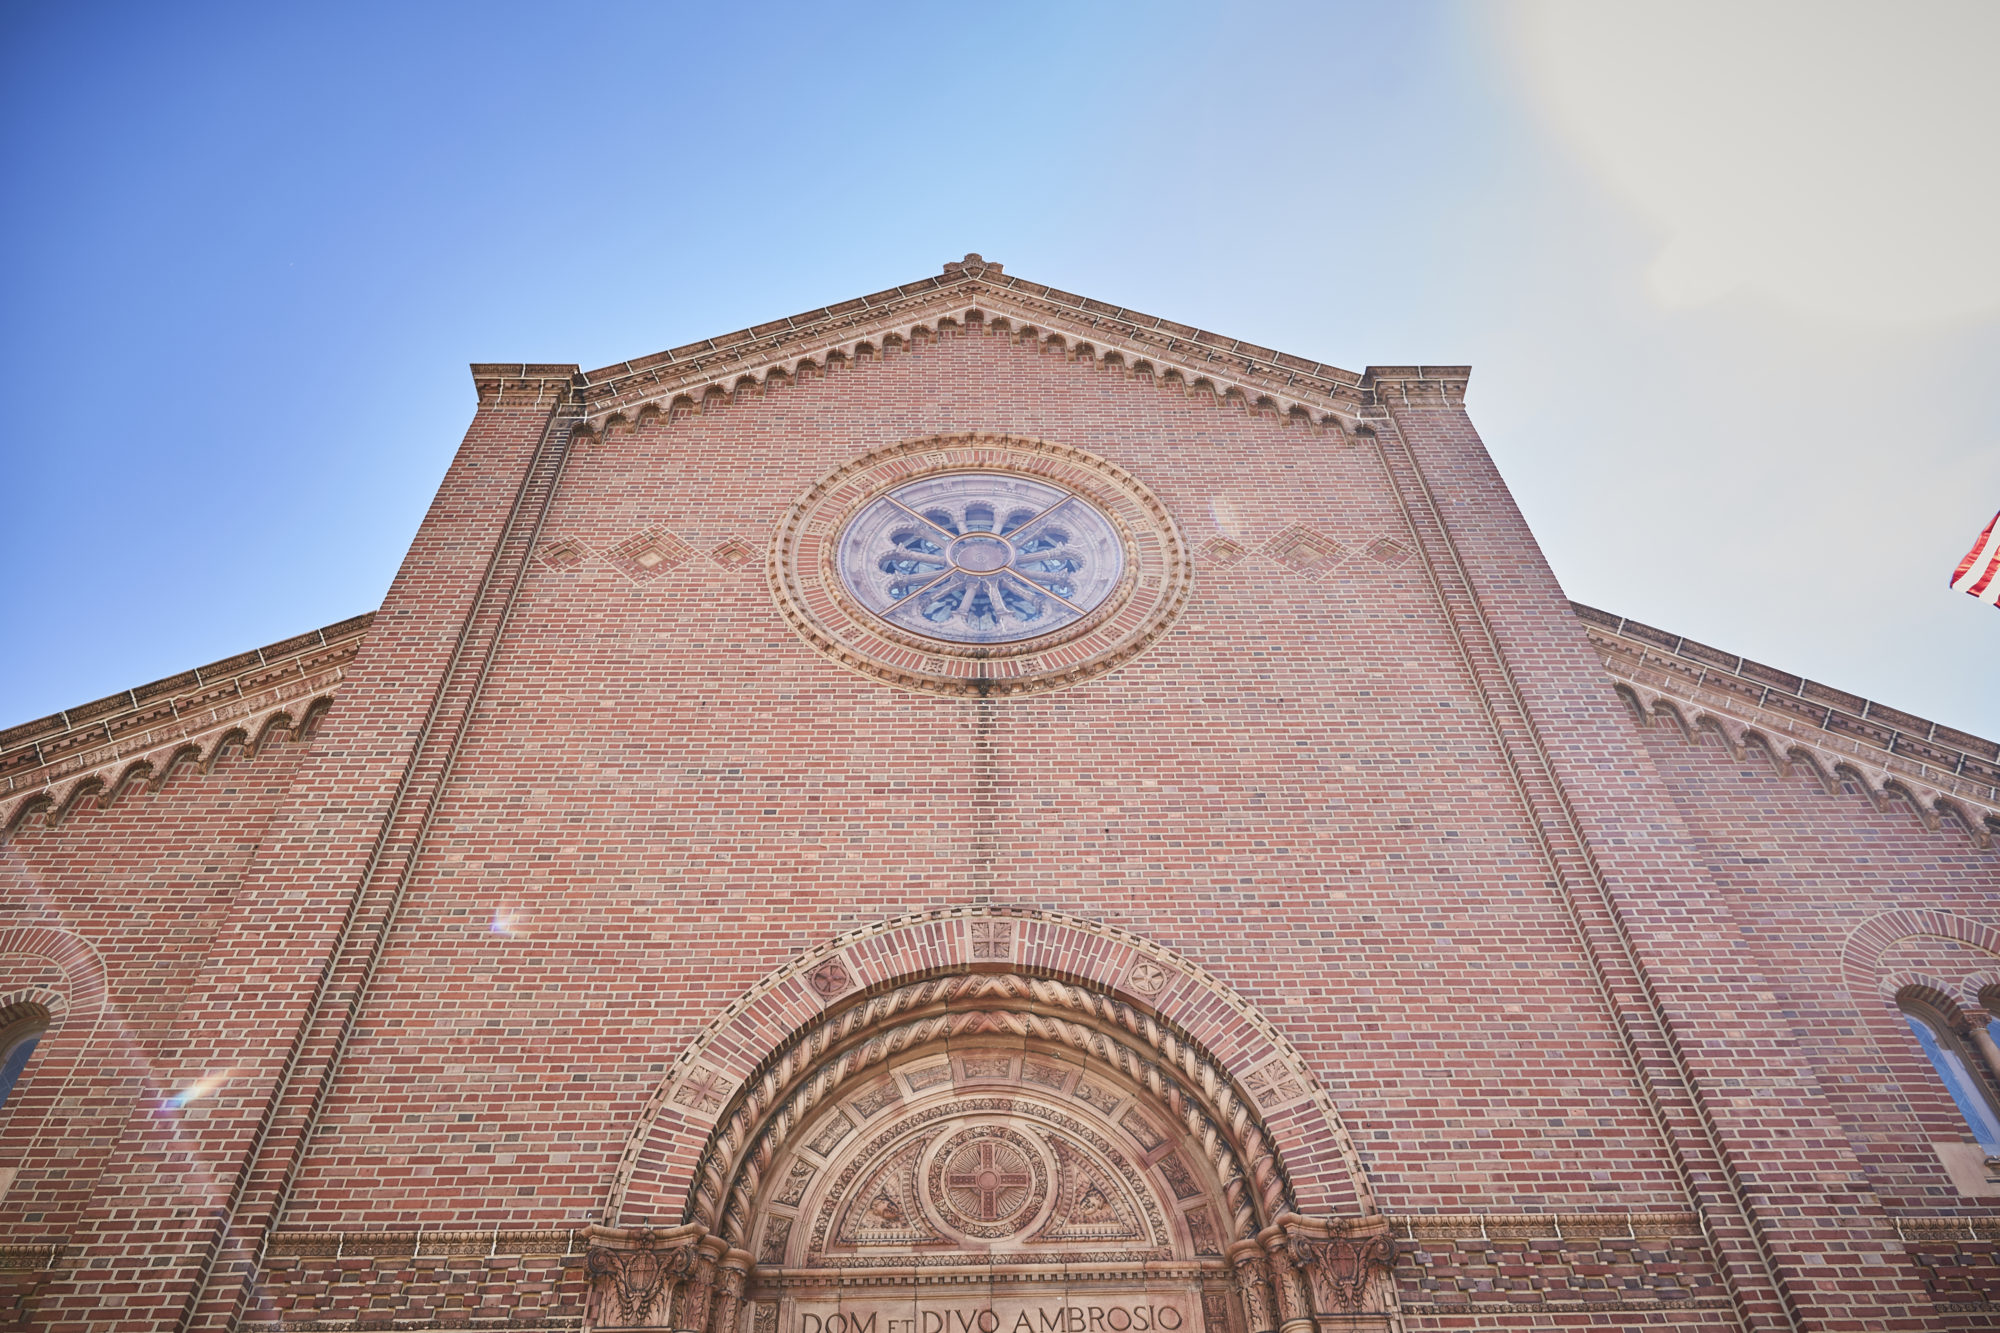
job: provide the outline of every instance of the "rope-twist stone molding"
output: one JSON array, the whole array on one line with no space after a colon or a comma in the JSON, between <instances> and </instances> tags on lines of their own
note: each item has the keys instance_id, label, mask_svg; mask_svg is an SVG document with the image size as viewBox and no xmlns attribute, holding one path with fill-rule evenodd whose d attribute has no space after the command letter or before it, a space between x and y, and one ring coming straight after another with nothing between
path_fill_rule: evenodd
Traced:
<instances>
[{"instance_id":1,"label":"rope-twist stone molding","mask_svg":"<svg viewBox=\"0 0 2000 1333\"><path fill-rule=\"evenodd\" d=\"M1214 1062L1156 1020L1113 998L1061 982L1012 974L961 974L912 983L865 1000L821 1022L785 1048L742 1090L713 1133L696 1170L696 1185L685 1219L717 1231L734 1245L740 1243L760 1183L780 1151L814 1110L857 1075L899 1054L997 1022L1010 1035L1062 1045L1099 1059L1151 1094L1180 1121L1211 1162L1232 1212L1234 1235L1245 1239L1291 1208L1289 1185L1253 1105ZM954 1004L971 1007L911 1018L918 1011Z\"/></svg>"}]
</instances>

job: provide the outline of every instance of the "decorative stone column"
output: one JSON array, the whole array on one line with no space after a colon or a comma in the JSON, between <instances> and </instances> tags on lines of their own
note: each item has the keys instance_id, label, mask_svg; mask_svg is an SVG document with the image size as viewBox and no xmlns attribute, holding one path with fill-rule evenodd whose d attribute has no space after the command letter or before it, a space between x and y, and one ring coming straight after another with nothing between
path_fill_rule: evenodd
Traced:
<instances>
[{"instance_id":1,"label":"decorative stone column","mask_svg":"<svg viewBox=\"0 0 2000 1333\"><path fill-rule=\"evenodd\" d=\"M1969 1022L1967 1030L1974 1044L1985 1061L1994 1080L2000 1080L2000 1044L1996 1042L1984 1021ZM1983 1020L1991 1016L1980 1013L1979 1018Z\"/></svg>"},{"instance_id":2,"label":"decorative stone column","mask_svg":"<svg viewBox=\"0 0 2000 1333\"><path fill-rule=\"evenodd\" d=\"M614 1228L592 1225L585 1230L589 1246L584 1266L591 1285L585 1327L591 1329L666 1329L680 1327L673 1322L677 1294L684 1294L681 1303L684 1311L696 1302L705 1319L708 1302L708 1276L714 1264L714 1253L700 1245L707 1233L698 1224L663 1230Z\"/></svg>"},{"instance_id":3,"label":"decorative stone column","mask_svg":"<svg viewBox=\"0 0 2000 1333\"><path fill-rule=\"evenodd\" d=\"M708 1235L696 1243L692 1270L677 1292L677 1305L670 1325L679 1333L707 1333L717 1260L727 1245L717 1238Z\"/></svg>"},{"instance_id":4,"label":"decorative stone column","mask_svg":"<svg viewBox=\"0 0 2000 1333\"><path fill-rule=\"evenodd\" d=\"M1271 1293L1269 1276L1264 1251L1255 1240L1239 1240L1228 1247L1228 1257L1235 1271L1245 1310L1248 1333L1277 1333L1277 1322Z\"/></svg>"},{"instance_id":5,"label":"decorative stone column","mask_svg":"<svg viewBox=\"0 0 2000 1333\"><path fill-rule=\"evenodd\" d=\"M716 1267L713 1302L709 1325L710 1333L735 1333L748 1271L753 1257L745 1250L730 1249L725 1252Z\"/></svg>"},{"instance_id":6,"label":"decorative stone column","mask_svg":"<svg viewBox=\"0 0 2000 1333\"><path fill-rule=\"evenodd\" d=\"M1280 1322L1279 1333L1316 1333L1317 1327L1303 1278L1294 1267L1287 1237L1281 1225L1266 1229L1259 1237L1269 1256L1270 1279L1275 1294Z\"/></svg>"}]
</instances>

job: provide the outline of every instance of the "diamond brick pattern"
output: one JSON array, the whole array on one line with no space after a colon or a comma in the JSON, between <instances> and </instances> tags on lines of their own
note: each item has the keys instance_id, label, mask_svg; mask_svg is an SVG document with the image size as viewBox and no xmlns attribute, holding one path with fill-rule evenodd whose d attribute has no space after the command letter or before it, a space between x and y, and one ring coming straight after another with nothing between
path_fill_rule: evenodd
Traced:
<instances>
[{"instance_id":1,"label":"diamond brick pattern","mask_svg":"<svg viewBox=\"0 0 2000 1333\"><path fill-rule=\"evenodd\" d=\"M1319 578L1332 571L1349 553L1337 540L1303 526L1295 526L1285 530L1264 544L1263 553L1294 573L1310 580Z\"/></svg>"},{"instance_id":2,"label":"diamond brick pattern","mask_svg":"<svg viewBox=\"0 0 2000 1333\"><path fill-rule=\"evenodd\" d=\"M693 557L694 550L672 533L661 528L653 528L637 534L608 549L604 557L616 568L633 580L643 582L674 569Z\"/></svg>"},{"instance_id":3,"label":"diamond brick pattern","mask_svg":"<svg viewBox=\"0 0 2000 1333\"><path fill-rule=\"evenodd\" d=\"M1379 563L1394 568L1398 568L1409 563L1414 556L1409 548L1396 540L1384 537L1377 539L1370 543L1366 549L1369 557Z\"/></svg>"},{"instance_id":4,"label":"diamond brick pattern","mask_svg":"<svg viewBox=\"0 0 2000 1333\"><path fill-rule=\"evenodd\" d=\"M743 538L730 537L710 550L708 556L717 566L731 573L743 571L758 560L759 548Z\"/></svg>"},{"instance_id":5,"label":"diamond brick pattern","mask_svg":"<svg viewBox=\"0 0 2000 1333\"><path fill-rule=\"evenodd\" d=\"M588 548L573 539L563 538L542 544L536 551L536 558L539 563L552 570L572 569L582 564L589 554Z\"/></svg>"},{"instance_id":6,"label":"diamond brick pattern","mask_svg":"<svg viewBox=\"0 0 2000 1333\"><path fill-rule=\"evenodd\" d=\"M1195 552L1200 563L1218 568L1227 568L1240 562L1248 552L1245 546L1227 537L1217 536L1201 544Z\"/></svg>"}]
</instances>

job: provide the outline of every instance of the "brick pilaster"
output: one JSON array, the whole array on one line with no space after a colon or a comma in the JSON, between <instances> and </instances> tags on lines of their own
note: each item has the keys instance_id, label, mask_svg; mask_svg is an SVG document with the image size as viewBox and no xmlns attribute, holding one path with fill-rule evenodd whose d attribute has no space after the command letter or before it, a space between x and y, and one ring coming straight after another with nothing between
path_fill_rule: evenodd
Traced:
<instances>
[{"instance_id":1,"label":"brick pilaster","mask_svg":"<svg viewBox=\"0 0 2000 1333\"><path fill-rule=\"evenodd\" d=\"M235 1317L348 1039L361 1017L373 968L393 925L404 884L469 721L567 454L574 366L474 366L480 407L323 729L265 836L114 1151L59 1269L36 1299L39 1327L77 1333L227 1327Z\"/></svg>"},{"instance_id":2,"label":"brick pilaster","mask_svg":"<svg viewBox=\"0 0 2000 1333\"><path fill-rule=\"evenodd\" d=\"M1748 1327L1775 1330L1933 1327L1936 1315L1809 1066L1774 1007L1758 1004L1754 960L1735 947L1740 932L1724 893L1696 856L1692 838L1649 756L1626 725L1603 668L1463 408L1464 368L1371 368L1379 449L1448 620L1587 952L1609 1010Z\"/></svg>"}]
</instances>

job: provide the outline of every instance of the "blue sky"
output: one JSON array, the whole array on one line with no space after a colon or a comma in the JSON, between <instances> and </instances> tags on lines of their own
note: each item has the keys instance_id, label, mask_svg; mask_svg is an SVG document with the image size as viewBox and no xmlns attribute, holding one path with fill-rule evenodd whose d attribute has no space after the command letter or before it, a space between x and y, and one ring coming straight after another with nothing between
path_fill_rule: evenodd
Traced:
<instances>
[{"instance_id":1,"label":"blue sky","mask_svg":"<svg viewBox=\"0 0 2000 1333\"><path fill-rule=\"evenodd\" d=\"M1471 362L1473 415L1571 595L1987 736L2000 736L2000 615L1944 587L1949 570L2000 503L2000 282L1989 254L2000 102L1974 74L2000 6L1912 6L1887 30L1865 6L1580 7L1431 5L49 6L0 9L1 373L4 379L0 725L25 720L376 606L472 413L468 361L539 360L600 365L923 276L975 249L1031 278L1346 366Z\"/></svg>"}]
</instances>

